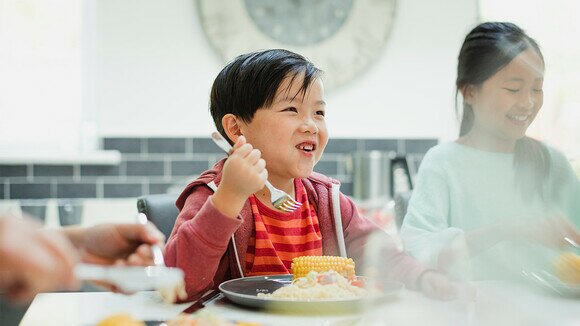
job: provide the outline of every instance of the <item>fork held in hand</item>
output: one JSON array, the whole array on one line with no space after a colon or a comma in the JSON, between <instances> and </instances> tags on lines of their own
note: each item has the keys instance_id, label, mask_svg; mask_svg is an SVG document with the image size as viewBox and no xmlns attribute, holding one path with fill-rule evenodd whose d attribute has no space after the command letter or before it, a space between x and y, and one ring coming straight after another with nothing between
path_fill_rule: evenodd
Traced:
<instances>
[{"instance_id":1,"label":"fork held in hand","mask_svg":"<svg viewBox=\"0 0 580 326\"><path fill-rule=\"evenodd\" d=\"M290 195L283 191L274 187L267 179L265 184L270 192L271 196L271 202L275 208L281 211L287 212L291 212L301 207L302 204L293 199ZM211 136L216 145L226 152L226 153L231 154L232 146L217 132L213 132Z\"/></svg>"},{"instance_id":2,"label":"fork held in hand","mask_svg":"<svg viewBox=\"0 0 580 326\"><path fill-rule=\"evenodd\" d=\"M162 250L160 246L156 244L155 245L151 245L152 256L153 258L153 262L155 266L165 266L165 264ZM148 222L147 216L143 213L139 213L137 217L138 221L139 224L146 225Z\"/></svg>"}]
</instances>

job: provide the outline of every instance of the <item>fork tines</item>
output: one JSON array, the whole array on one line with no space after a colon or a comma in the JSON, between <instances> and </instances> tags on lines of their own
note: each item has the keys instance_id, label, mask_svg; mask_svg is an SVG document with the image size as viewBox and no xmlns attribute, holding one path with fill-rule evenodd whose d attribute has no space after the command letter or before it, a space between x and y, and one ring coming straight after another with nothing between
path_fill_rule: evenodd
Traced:
<instances>
[{"instance_id":1,"label":"fork tines","mask_svg":"<svg viewBox=\"0 0 580 326\"><path fill-rule=\"evenodd\" d=\"M301 207L302 204L296 201L290 197L289 196L285 196L280 198L273 203L273 206L280 210L287 212L291 212Z\"/></svg>"}]
</instances>

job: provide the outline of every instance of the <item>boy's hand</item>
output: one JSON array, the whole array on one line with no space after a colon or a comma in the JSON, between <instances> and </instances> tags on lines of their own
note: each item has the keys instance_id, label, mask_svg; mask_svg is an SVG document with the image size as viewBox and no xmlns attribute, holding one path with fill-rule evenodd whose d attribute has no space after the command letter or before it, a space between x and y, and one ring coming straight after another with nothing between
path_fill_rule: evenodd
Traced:
<instances>
[{"instance_id":1,"label":"boy's hand","mask_svg":"<svg viewBox=\"0 0 580 326\"><path fill-rule=\"evenodd\" d=\"M237 216L249 196L263 188L268 175L265 167L266 163L261 157L261 153L258 149L254 149L251 144L247 143L244 136L240 136L235 144L231 153L224 165L221 182L216 192L212 197L213 203L218 210L225 215L233 218Z\"/></svg>"}]
</instances>

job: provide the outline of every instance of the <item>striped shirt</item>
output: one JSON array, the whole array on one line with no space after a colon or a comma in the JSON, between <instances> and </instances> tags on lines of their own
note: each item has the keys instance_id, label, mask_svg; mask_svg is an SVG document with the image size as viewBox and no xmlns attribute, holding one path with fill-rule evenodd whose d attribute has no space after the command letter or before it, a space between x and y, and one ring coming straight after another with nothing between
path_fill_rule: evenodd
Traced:
<instances>
[{"instance_id":1,"label":"striped shirt","mask_svg":"<svg viewBox=\"0 0 580 326\"><path fill-rule=\"evenodd\" d=\"M254 232L252 234L246 254L246 266L247 276L278 274L289 274L292 258L307 255L322 255L322 239L316 213L313 207L309 202L304 186L299 179L295 179L296 200L303 203L300 209L287 213L272 209L259 201L254 195L250 196L250 201L255 224Z\"/></svg>"}]
</instances>

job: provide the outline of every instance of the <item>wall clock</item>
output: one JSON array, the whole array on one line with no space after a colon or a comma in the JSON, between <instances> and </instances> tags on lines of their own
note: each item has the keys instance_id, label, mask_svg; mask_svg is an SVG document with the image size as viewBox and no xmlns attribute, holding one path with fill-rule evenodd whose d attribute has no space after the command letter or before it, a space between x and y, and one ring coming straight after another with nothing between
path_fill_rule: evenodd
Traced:
<instances>
[{"instance_id":1,"label":"wall clock","mask_svg":"<svg viewBox=\"0 0 580 326\"><path fill-rule=\"evenodd\" d=\"M366 71L380 56L388 38L393 23L396 0L198 0L198 10L204 31L211 45L226 62L240 54L262 49L275 48L284 48L304 55L324 71L325 88L331 89L343 84Z\"/></svg>"}]
</instances>

